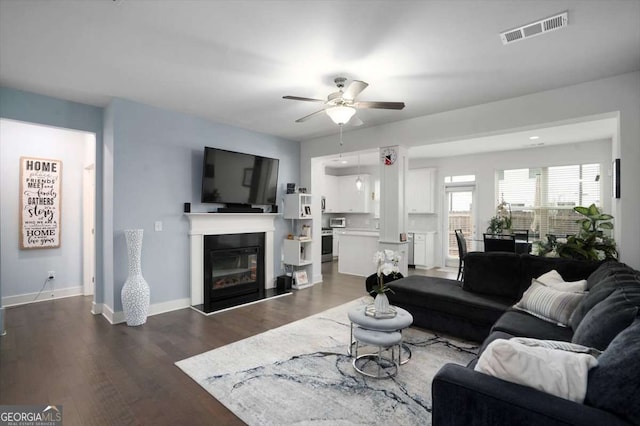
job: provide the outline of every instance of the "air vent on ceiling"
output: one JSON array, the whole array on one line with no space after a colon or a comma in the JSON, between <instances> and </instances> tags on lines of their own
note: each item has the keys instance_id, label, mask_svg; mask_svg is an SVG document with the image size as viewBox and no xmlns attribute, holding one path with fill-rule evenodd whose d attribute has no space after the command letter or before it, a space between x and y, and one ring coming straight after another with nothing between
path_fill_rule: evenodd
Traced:
<instances>
[{"instance_id":1,"label":"air vent on ceiling","mask_svg":"<svg viewBox=\"0 0 640 426\"><path fill-rule=\"evenodd\" d=\"M565 11L559 14L513 29L501 33L500 36L503 44L505 45L522 40L566 27L568 24L568 12Z\"/></svg>"}]
</instances>

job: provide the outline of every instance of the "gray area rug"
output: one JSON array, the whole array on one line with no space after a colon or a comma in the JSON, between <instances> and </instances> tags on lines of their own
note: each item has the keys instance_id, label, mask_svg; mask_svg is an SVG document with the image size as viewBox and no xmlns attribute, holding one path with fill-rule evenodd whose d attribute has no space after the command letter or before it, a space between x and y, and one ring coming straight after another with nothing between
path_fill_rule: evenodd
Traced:
<instances>
[{"instance_id":1,"label":"gray area rug","mask_svg":"<svg viewBox=\"0 0 640 426\"><path fill-rule=\"evenodd\" d=\"M347 317L348 310L358 305L371 303L372 298L365 297L301 320L190 358L177 362L176 365L247 424L252 425L426 425L431 424L431 381L436 372L446 363L467 364L478 350L474 344L412 328L403 331L404 340L412 351L412 358L400 368L396 377L378 380L364 377L353 370L352 359L347 354L350 331L350 323Z\"/></svg>"}]
</instances>

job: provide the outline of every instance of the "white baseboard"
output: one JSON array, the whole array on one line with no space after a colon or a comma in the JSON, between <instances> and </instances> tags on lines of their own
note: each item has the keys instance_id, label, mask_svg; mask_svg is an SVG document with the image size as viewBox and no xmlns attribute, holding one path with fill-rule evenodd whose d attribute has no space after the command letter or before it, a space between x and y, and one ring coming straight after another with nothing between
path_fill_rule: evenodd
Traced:
<instances>
[{"instance_id":1,"label":"white baseboard","mask_svg":"<svg viewBox=\"0 0 640 426\"><path fill-rule=\"evenodd\" d=\"M92 306L91 313L94 315L100 315L103 311L104 304L92 302Z\"/></svg>"},{"instance_id":2,"label":"white baseboard","mask_svg":"<svg viewBox=\"0 0 640 426\"><path fill-rule=\"evenodd\" d=\"M110 324L115 324L123 321L117 321L117 317L116 319L113 311L108 305L104 304L103 305L101 311L102 316L105 317Z\"/></svg>"},{"instance_id":3,"label":"white baseboard","mask_svg":"<svg viewBox=\"0 0 640 426\"><path fill-rule=\"evenodd\" d=\"M83 286L77 286L75 287L48 289L46 291L42 291L38 297L38 292L11 296L2 297L2 305L5 307L15 306L32 303L52 300L76 296L83 296Z\"/></svg>"},{"instance_id":4,"label":"white baseboard","mask_svg":"<svg viewBox=\"0 0 640 426\"><path fill-rule=\"evenodd\" d=\"M160 314L190 307L191 305L191 298L184 298L150 305L148 316ZM127 322L123 311L113 312L109 306L103 305L102 309L102 315L112 324L117 324Z\"/></svg>"}]
</instances>

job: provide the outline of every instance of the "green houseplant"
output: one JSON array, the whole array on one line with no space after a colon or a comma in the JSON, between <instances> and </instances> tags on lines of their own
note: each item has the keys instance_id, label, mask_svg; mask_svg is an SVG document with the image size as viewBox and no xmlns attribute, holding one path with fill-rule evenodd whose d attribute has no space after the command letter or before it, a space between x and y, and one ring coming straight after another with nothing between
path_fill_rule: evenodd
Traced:
<instances>
[{"instance_id":1,"label":"green houseplant","mask_svg":"<svg viewBox=\"0 0 640 426\"><path fill-rule=\"evenodd\" d=\"M510 204L504 201L504 198L496 208L496 215L491 218L489 222L489 226L487 229L487 233L498 234L507 233L511 231L512 225L512 221Z\"/></svg>"},{"instance_id":2,"label":"green houseplant","mask_svg":"<svg viewBox=\"0 0 640 426\"><path fill-rule=\"evenodd\" d=\"M580 225L580 229L577 234L567 237L566 241L558 241L555 236L549 235L546 241L538 242L538 255L547 256L555 256L583 260L592 260L617 259L618 255L615 240L605 233L613 229L612 216L601 212L593 203L590 207L576 206L573 210L585 217L575 221Z\"/></svg>"}]
</instances>

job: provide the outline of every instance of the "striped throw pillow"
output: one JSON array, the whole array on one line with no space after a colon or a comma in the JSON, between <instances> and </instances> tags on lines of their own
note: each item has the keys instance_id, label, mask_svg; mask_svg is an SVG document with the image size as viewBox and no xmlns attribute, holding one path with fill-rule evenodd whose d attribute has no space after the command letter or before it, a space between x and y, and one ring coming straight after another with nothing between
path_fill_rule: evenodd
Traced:
<instances>
[{"instance_id":1,"label":"striped throw pillow","mask_svg":"<svg viewBox=\"0 0 640 426\"><path fill-rule=\"evenodd\" d=\"M560 291L546 286L533 278L531 285L523 295L521 300L517 304L513 306L514 308L528 313L544 320L566 327L572 313L586 294L582 293Z\"/></svg>"}]
</instances>

